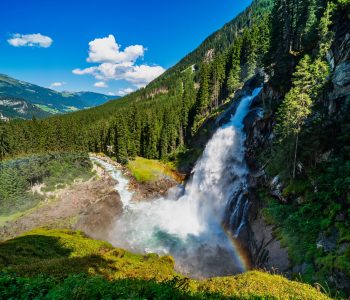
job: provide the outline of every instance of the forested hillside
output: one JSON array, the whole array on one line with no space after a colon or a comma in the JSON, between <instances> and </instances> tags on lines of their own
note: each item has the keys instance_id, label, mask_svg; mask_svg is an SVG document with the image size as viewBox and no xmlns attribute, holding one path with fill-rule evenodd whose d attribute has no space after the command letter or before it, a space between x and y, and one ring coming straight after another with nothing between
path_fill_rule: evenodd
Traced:
<instances>
[{"instance_id":1,"label":"forested hillside","mask_svg":"<svg viewBox=\"0 0 350 300\"><path fill-rule=\"evenodd\" d=\"M0 112L2 116L6 119L12 119L17 118L24 119L41 118L47 117L51 114L45 111L25 100L20 98L0 96Z\"/></svg>"},{"instance_id":2,"label":"forested hillside","mask_svg":"<svg viewBox=\"0 0 350 300\"><path fill-rule=\"evenodd\" d=\"M350 87L350 19L350 0L255 0L246 11L211 36L197 49L160 77L147 86L117 101L113 101L95 108L40 120L0 122L0 160L28 154L66 151L103 152L116 158L123 163L137 156L160 159L169 159L192 149L194 140L210 130L204 126L208 120L218 115L252 78L264 87L260 96L259 119L248 130L247 148L255 169L254 178L258 200L264 219L273 226L274 233L284 246L288 248L289 270L290 275L310 283L320 283L331 293L349 294L350 290L350 163L350 107L349 103Z\"/></svg>"},{"instance_id":3,"label":"forested hillside","mask_svg":"<svg viewBox=\"0 0 350 300\"><path fill-rule=\"evenodd\" d=\"M148 86L120 100L87 111L41 120L22 122L15 121L2 126L1 134L2 146L2 157L46 151L81 150L107 153L107 149L112 149L112 153L120 160L138 155L149 158L162 158L182 147L186 147L190 139L206 118L225 102L229 95L242 86L243 82L255 74L258 68L262 68L264 55L268 52L270 31L269 16L272 1L256 0L249 9L232 22L206 40L200 48L174 68L182 71L169 70L165 75Z\"/></svg>"},{"instance_id":4,"label":"forested hillside","mask_svg":"<svg viewBox=\"0 0 350 300\"><path fill-rule=\"evenodd\" d=\"M272 13L271 48L266 59L266 69L272 78L264 91L273 95L265 105L266 119L273 127L272 135L263 148L258 149L256 153L270 178L274 178L272 186L267 185L261 189L261 195L266 200L265 216L275 227L275 232L288 249L293 272L309 282L319 282L332 288L344 291L347 295L350 291L350 238L349 234L350 222L350 166L349 103L350 87L349 83L350 65L349 49L350 43L349 1L290 1L290 7L283 1L277 1Z\"/></svg>"},{"instance_id":5,"label":"forested hillside","mask_svg":"<svg viewBox=\"0 0 350 300\"><path fill-rule=\"evenodd\" d=\"M96 106L105 103L109 100L119 98L116 96L109 96L102 94L90 92L80 92L76 93L66 92L60 92L16 79L0 73L0 96L1 100L9 100L5 103L0 101L0 113L10 118L22 118L29 119L33 117L33 116L38 118L52 114L65 113ZM16 99L27 102L30 108L24 111L24 113L13 111L9 111L9 108L16 105Z\"/></svg>"}]
</instances>

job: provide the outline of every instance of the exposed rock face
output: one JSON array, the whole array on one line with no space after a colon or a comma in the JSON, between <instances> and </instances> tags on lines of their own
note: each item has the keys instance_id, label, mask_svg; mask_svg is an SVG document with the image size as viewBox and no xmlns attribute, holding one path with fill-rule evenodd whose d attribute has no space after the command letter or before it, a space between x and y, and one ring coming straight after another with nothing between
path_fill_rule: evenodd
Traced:
<instances>
[{"instance_id":1,"label":"exposed rock face","mask_svg":"<svg viewBox=\"0 0 350 300\"><path fill-rule=\"evenodd\" d=\"M273 226L266 223L266 222L260 212L255 219L251 221L251 229L252 233L250 247L250 251L252 259L252 263L253 267L257 268L261 268L276 271L288 275L290 264L288 257L288 253L287 248L283 248L273 233Z\"/></svg>"},{"instance_id":2,"label":"exposed rock face","mask_svg":"<svg viewBox=\"0 0 350 300\"><path fill-rule=\"evenodd\" d=\"M252 104L252 109L245 119L244 124L247 137L246 140L246 160L250 170L249 187L249 198L251 203L251 207L249 219L249 224L245 238L246 239L243 243L250 253L252 266L255 268L261 268L276 272L279 272L288 275L290 266L287 249L283 248L273 233L273 226L266 223L261 213L262 204L257 193L257 188L264 186L269 186L271 191L271 195L281 201L286 202L282 195L283 186L278 177L271 179L267 177L264 170L264 166L260 166L257 161L258 153L273 139L274 113L268 108L273 106L281 100L281 95L277 92L266 82L260 94Z\"/></svg>"},{"instance_id":3,"label":"exposed rock face","mask_svg":"<svg viewBox=\"0 0 350 300\"><path fill-rule=\"evenodd\" d=\"M342 95L348 95L350 92L350 85L349 87L350 81L350 61L346 61L341 63L336 67L332 81L334 85L343 88ZM350 37L349 39L349 43L348 47L350 47Z\"/></svg>"},{"instance_id":4,"label":"exposed rock face","mask_svg":"<svg viewBox=\"0 0 350 300\"><path fill-rule=\"evenodd\" d=\"M326 252L334 251L336 249L337 245L338 232L337 231L335 227L334 229L333 227L332 232L330 235L326 235L326 234L322 232L319 234L319 238L317 242L317 247L318 249L322 249Z\"/></svg>"},{"instance_id":5,"label":"exposed rock face","mask_svg":"<svg viewBox=\"0 0 350 300\"><path fill-rule=\"evenodd\" d=\"M78 221L74 226L74 230L75 229L81 230L91 237L95 239L107 240L109 235L111 225L122 212L122 207L119 194L115 191L111 191L111 192L97 202L87 207L80 217Z\"/></svg>"},{"instance_id":6,"label":"exposed rock face","mask_svg":"<svg viewBox=\"0 0 350 300\"><path fill-rule=\"evenodd\" d=\"M250 190L249 194L251 206L248 231L242 239L247 239L242 243L249 249L253 266L259 268L265 268L269 270L277 270L287 275L291 273L302 274L310 267L306 264L295 266L290 265L287 249L283 248L273 235L273 227L265 222L261 212L262 204L256 192L257 188L262 187L270 189L270 195L282 202L286 202L282 193L284 184L277 178L268 178L265 173L264 166L259 165L257 161L258 156L274 137L273 132L273 127L275 123L274 109L282 99L282 95L278 92L267 82L259 96L255 100L252 106L252 110L245 119L245 130L247 135L246 144L246 158L250 171ZM331 87L319 100L333 117L343 113L350 104L350 24L341 24L337 31L332 51L328 52L328 60L332 68ZM316 245L324 251L334 251L336 247L337 235L335 231L330 235L320 234ZM349 283L344 274L335 271L328 279L339 289L349 289ZM298 197L297 202L301 203L304 199ZM347 244L342 248L346 249ZM341 214L337 218L342 218Z\"/></svg>"},{"instance_id":7,"label":"exposed rock face","mask_svg":"<svg viewBox=\"0 0 350 300\"><path fill-rule=\"evenodd\" d=\"M76 183L70 187L51 193L50 197L55 199L53 201L48 199L37 208L31 211L25 213L17 219L9 222L4 226L0 228L0 240L5 240L16 236L39 227L56 228L68 228L82 230L90 236L97 239L105 239L107 235L106 229L109 229L115 217L118 217L122 210L119 194L114 189L115 181L106 175L104 177L80 183Z\"/></svg>"},{"instance_id":8,"label":"exposed rock face","mask_svg":"<svg viewBox=\"0 0 350 300\"><path fill-rule=\"evenodd\" d=\"M131 177L130 186L131 184L132 189L135 193L134 194L133 200L137 201L149 199L150 200L165 196L169 189L173 187L178 185L177 181L169 177L165 177L161 179L155 181L142 183L138 182L133 178Z\"/></svg>"},{"instance_id":9,"label":"exposed rock face","mask_svg":"<svg viewBox=\"0 0 350 300\"><path fill-rule=\"evenodd\" d=\"M328 103L328 110L330 114L334 114L338 112L342 109L341 105L344 100L350 101L350 34L349 32L350 28L349 24L342 24L337 32L332 50L328 54L328 60L332 68L333 75L332 76L332 81L333 87L326 100Z\"/></svg>"}]
</instances>

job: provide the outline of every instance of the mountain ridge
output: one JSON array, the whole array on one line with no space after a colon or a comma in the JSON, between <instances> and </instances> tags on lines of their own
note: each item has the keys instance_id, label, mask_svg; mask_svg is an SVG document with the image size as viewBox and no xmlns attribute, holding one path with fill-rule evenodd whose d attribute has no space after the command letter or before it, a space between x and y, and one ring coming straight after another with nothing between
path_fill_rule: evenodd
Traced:
<instances>
[{"instance_id":1,"label":"mountain ridge","mask_svg":"<svg viewBox=\"0 0 350 300\"><path fill-rule=\"evenodd\" d=\"M93 92L87 92L83 91L79 92L60 92L34 84L20 80L18 80L5 74L0 74L0 97L4 100L19 99L37 107L37 109L33 108L28 113L16 114L13 110L10 114L3 106L0 112L6 117L15 117L28 119L34 116L39 118L54 114L65 113L97 106L120 97L114 96L110 96Z\"/></svg>"}]
</instances>

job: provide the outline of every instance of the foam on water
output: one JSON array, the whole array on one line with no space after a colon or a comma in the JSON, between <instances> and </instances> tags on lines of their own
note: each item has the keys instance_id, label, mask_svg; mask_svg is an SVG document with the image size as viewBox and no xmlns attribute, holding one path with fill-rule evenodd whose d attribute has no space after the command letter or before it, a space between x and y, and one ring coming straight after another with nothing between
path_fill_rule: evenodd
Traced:
<instances>
[{"instance_id":1,"label":"foam on water","mask_svg":"<svg viewBox=\"0 0 350 300\"><path fill-rule=\"evenodd\" d=\"M243 255L235 245L234 237L246 224L246 218L250 205L242 195L247 192L247 180L248 170L244 159L245 153L244 142L243 121L248 112L252 100L257 96L261 89L254 89L252 95L242 97L235 113L227 124L218 129L207 144L202 156L197 162L191 179L184 188L178 187L170 192L168 197L142 202L131 202L132 193L127 190L128 181L122 174L112 166L104 162L99 161L119 182L116 188L120 194L125 209L123 214L116 222L110 234L110 242L116 246L121 247L137 252L154 252L160 254L171 254L175 259L177 269L192 276L204 277L231 274L246 271L247 265ZM222 225L225 219L229 219L228 225L230 233L225 232Z\"/></svg>"}]
</instances>

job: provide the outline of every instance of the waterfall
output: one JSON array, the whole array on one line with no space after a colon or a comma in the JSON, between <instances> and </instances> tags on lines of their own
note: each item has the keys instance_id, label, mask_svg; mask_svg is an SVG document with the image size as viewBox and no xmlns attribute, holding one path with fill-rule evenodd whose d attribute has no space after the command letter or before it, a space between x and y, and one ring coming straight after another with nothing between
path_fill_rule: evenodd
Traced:
<instances>
[{"instance_id":1,"label":"waterfall","mask_svg":"<svg viewBox=\"0 0 350 300\"><path fill-rule=\"evenodd\" d=\"M116 246L128 249L135 252L154 252L160 254L170 254L175 258L177 270L192 276L202 277L226 275L245 271L246 265L242 255L235 246L234 239L246 225L247 217L249 210L249 203L246 198L248 191L247 181L248 171L245 161L245 155L243 121L248 112L252 100L257 96L261 89L255 89L251 95L242 97L235 113L228 123L218 129L207 144L201 157L196 163L191 179L184 188L178 187L170 192L168 197L148 201L136 202L122 199L125 209L123 214L116 222L110 236L110 242ZM225 232L223 227L228 228L230 232Z\"/></svg>"}]
</instances>

